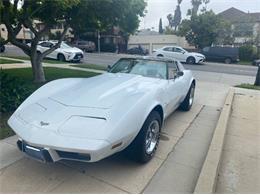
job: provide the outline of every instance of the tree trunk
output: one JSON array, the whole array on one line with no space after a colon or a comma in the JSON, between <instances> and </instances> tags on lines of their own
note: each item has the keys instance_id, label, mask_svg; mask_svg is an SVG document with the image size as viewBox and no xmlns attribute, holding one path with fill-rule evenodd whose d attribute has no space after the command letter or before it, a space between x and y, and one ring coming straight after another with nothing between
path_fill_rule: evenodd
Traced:
<instances>
[{"instance_id":1,"label":"tree trunk","mask_svg":"<svg viewBox=\"0 0 260 195\"><path fill-rule=\"evenodd\" d=\"M254 85L259 86L260 86L260 64L258 64L258 69L255 81Z\"/></svg>"},{"instance_id":2,"label":"tree trunk","mask_svg":"<svg viewBox=\"0 0 260 195\"><path fill-rule=\"evenodd\" d=\"M32 70L33 74L33 79L35 83L42 83L46 81L44 72L42 64L42 60L38 54L36 53L37 54L32 54L31 57Z\"/></svg>"}]
</instances>

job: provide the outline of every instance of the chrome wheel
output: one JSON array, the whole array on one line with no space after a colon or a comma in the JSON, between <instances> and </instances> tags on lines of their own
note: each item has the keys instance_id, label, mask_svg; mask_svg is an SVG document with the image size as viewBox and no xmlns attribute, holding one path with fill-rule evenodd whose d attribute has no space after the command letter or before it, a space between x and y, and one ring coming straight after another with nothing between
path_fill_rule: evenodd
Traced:
<instances>
[{"instance_id":1,"label":"chrome wheel","mask_svg":"<svg viewBox=\"0 0 260 195\"><path fill-rule=\"evenodd\" d=\"M195 88L193 87L192 86L190 93L189 101L189 105L192 105L194 97Z\"/></svg>"},{"instance_id":2,"label":"chrome wheel","mask_svg":"<svg viewBox=\"0 0 260 195\"><path fill-rule=\"evenodd\" d=\"M154 150L157 144L159 138L160 126L158 121L157 120L153 120L150 124L147 131L145 142L145 146L146 152L147 154L151 154Z\"/></svg>"}]
</instances>

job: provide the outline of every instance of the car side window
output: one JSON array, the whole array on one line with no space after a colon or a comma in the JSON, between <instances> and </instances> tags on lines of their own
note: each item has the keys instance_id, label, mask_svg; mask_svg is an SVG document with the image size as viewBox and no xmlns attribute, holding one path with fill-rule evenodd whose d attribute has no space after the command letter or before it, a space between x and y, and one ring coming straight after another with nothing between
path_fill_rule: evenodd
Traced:
<instances>
[{"instance_id":1,"label":"car side window","mask_svg":"<svg viewBox=\"0 0 260 195\"><path fill-rule=\"evenodd\" d=\"M204 48L203 49L204 52L209 52L209 47L206 47Z\"/></svg>"},{"instance_id":2,"label":"car side window","mask_svg":"<svg viewBox=\"0 0 260 195\"><path fill-rule=\"evenodd\" d=\"M52 47L53 44L48 42L43 42L39 44L40 46L44 47L48 47L48 48Z\"/></svg>"},{"instance_id":3,"label":"car side window","mask_svg":"<svg viewBox=\"0 0 260 195\"><path fill-rule=\"evenodd\" d=\"M168 64L168 79L173 79L176 77L178 70L179 72L178 66L176 61L173 62L169 63Z\"/></svg>"},{"instance_id":4,"label":"car side window","mask_svg":"<svg viewBox=\"0 0 260 195\"><path fill-rule=\"evenodd\" d=\"M179 48L174 48L174 52L180 53L184 52Z\"/></svg>"},{"instance_id":5,"label":"car side window","mask_svg":"<svg viewBox=\"0 0 260 195\"><path fill-rule=\"evenodd\" d=\"M173 50L173 48L171 47L166 47L162 50L172 52Z\"/></svg>"}]
</instances>

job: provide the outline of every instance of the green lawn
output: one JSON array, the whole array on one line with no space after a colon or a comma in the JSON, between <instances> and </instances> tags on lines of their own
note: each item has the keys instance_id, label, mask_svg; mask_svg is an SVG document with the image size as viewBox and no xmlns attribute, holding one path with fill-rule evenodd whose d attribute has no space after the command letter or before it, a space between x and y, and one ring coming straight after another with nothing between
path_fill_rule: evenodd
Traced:
<instances>
[{"instance_id":1,"label":"green lawn","mask_svg":"<svg viewBox=\"0 0 260 195\"><path fill-rule=\"evenodd\" d=\"M6 59L0 58L0 64L10 64L19 63L23 63L23 61L13 60Z\"/></svg>"},{"instance_id":2,"label":"green lawn","mask_svg":"<svg viewBox=\"0 0 260 195\"><path fill-rule=\"evenodd\" d=\"M71 65L69 66L75 67L86 68L91 69L102 70L106 71L108 69L105 67L93 64L79 64L77 65Z\"/></svg>"},{"instance_id":3,"label":"green lawn","mask_svg":"<svg viewBox=\"0 0 260 195\"><path fill-rule=\"evenodd\" d=\"M236 64L243 65L252 65L252 62L250 61L240 61Z\"/></svg>"},{"instance_id":4,"label":"green lawn","mask_svg":"<svg viewBox=\"0 0 260 195\"><path fill-rule=\"evenodd\" d=\"M237 85L236 87L248 89L260 90L260 86L256 86L251 84L244 83L244 84Z\"/></svg>"},{"instance_id":5,"label":"green lawn","mask_svg":"<svg viewBox=\"0 0 260 195\"><path fill-rule=\"evenodd\" d=\"M14 135L14 133L7 124L7 121L11 115L10 113L3 113L5 114L1 114L0 119L0 140L10 136Z\"/></svg>"},{"instance_id":6,"label":"green lawn","mask_svg":"<svg viewBox=\"0 0 260 195\"><path fill-rule=\"evenodd\" d=\"M26 60L30 61L30 58L27 56L16 56L2 55L2 57L6 57L15 59ZM55 64L59 64L70 63L68 62L62 62L57 60L51 59L44 59L43 62L46 63Z\"/></svg>"},{"instance_id":7,"label":"green lawn","mask_svg":"<svg viewBox=\"0 0 260 195\"><path fill-rule=\"evenodd\" d=\"M57 79L62 78L78 77L82 78L86 78L98 75L98 73L89 72L77 70L66 69L49 67L45 67L44 69L46 77L47 82ZM30 68L21 68L19 69L4 69L0 71L2 71L13 76L20 78L27 85L28 89L31 93L44 84L36 84L32 82L32 69ZM12 113L0 113L1 114L0 121L0 139L3 139L14 134L14 132L8 127L7 122L8 119Z\"/></svg>"}]
</instances>

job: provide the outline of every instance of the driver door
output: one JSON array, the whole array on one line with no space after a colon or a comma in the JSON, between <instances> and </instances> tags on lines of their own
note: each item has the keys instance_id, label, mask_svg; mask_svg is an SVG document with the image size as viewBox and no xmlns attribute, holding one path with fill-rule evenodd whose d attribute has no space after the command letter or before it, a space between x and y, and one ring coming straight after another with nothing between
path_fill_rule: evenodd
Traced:
<instances>
[{"instance_id":1,"label":"driver door","mask_svg":"<svg viewBox=\"0 0 260 195\"><path fill-rule=\"evenodd\" d=\"M175 47L174 46L173 51L174 55L176 59L176 60L183 61L181 62L186 61L186 58L184 52L183 54L184 51L179 48Z\"/></svg>"},{"instance_id":2,"label":"driver door","mask_svg":"<svg viewBox=\"0 0 260 195\"><path fill-rule=\"evenodd\" d=\"M175 109L177 109L181 102L180 102L181 100L184 88L184 85L183 76L178 76L177 74L179 71L179 69L177 65L177 62L171 62L173 63L168 63L168 86L166 87L167 101L166 105L167 103L166 109L167 115L171 114Z\"/></svg>"}]
</instances>

